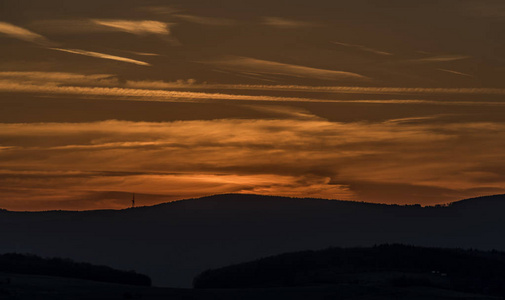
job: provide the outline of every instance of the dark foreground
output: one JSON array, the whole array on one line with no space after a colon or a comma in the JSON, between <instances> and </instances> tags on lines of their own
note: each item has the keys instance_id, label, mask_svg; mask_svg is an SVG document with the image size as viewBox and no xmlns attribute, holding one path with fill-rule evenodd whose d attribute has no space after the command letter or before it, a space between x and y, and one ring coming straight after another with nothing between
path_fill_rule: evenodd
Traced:
<instances>
[{"instance_id":1,"label":"dark foreground","mask_svg":"<svg viewBox=\"0 0 505 300\"><path fill-rule=\"evenodd\" d=\"M218 300L223 299L259 299L263 300L274 299L372 299L376 300L387 299L478 299L482 300L491 299L503 299L498 297L491 297L457 292L440 289L420 287L399 288L395 287L353 284L321 286L315 287L256 289L240 289L218 290L178 289L135 286L96 282L77 279L73 279L45 276L23 275L0 273L0 299L38 299L42 300L49 299L53 300L64 299L186 299Z\"/></svg>"},{"instance_id":2,"label":"dark foreground","mask_svg":"<svg viewBox=\"0 0 505 300\"><path fill-rule=\"evenodd\" d=\"M322 249L329 247L342 247L369 246L386 243L397 243L422 246L505 250L505 220L502 215L505 210L505 195L471 199L439 207L401 206L312 199L300 199L251 195L236 195L230 194L174 202L155 206L115 211L95 211L79 212L57 211L37 213L0 211L0 253L33 253L43 257L61 257L122 270L133 270L151 277L154 285L174 287L190 287L194 277L207 269L213 269L287 252Z\"/></svg>"}]
</instances>

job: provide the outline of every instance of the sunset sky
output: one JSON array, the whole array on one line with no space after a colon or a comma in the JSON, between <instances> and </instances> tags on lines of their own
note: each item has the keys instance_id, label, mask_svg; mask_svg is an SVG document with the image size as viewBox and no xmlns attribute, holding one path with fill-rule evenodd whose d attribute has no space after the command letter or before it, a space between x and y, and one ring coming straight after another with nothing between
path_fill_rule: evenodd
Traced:
<instances>
[{"instance_id":1,"label":"sunset sky","mask_svg":"<svg viewBox=\"0 0 505 300\"><path fill-rule=\"evenodd\" d=\"M126 208L130 205L131 193L137 193L137 205L150 205L173 200L222 193L247 193L388 203L433 205L475 196L505 193L505 2L501 0L316 0L312 1L232 0L213 1L197 0L94 0L80 1L0 0L0 208L21 210Z\"/></svg>"}]
</instances>

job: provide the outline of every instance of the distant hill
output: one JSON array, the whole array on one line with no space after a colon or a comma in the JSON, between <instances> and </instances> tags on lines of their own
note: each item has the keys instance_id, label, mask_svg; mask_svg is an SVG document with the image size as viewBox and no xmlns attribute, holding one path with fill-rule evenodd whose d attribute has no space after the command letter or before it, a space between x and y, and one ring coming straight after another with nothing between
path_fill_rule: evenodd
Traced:
<instances>
[{"instance_id":1,"label":"distant hill","mask_svg":"<svg viewBox=\"0 0 505 300\"><path fill-rule=\"evenodd\" d=\"M449 206L456 208L474 209L483 210L488 210L489 206L498 209L505 209L505 195L495 195L493 196L485 196L467 199L450 203Z\"/></svg>"},{"instance_id":2,"label":"distant hill","mask_svg":"<svg viewBox=\"0 0 505 300\"><path fill-rule=\"evenodd\" d=\"M0 252L34 253L48 257L67 257L79 261L86 261L122 269L133 269L152 277L154 285L178 287L189 287L194 276L205 270L243 262L286 252L323 249L331 246L340 247L369 246L386 243L399 243L423 246L452 247L505 250L505 217L505 196L501 195L479 198L458 202L448 206L430 207L387 205L317 199L305 199L237 194L227 194L173 202L149 207L141 207L132 209L76 212L68 211L33 212L0 211Z\"/></svg>"},{"instance_id":3,"label":"distant hill","mask_svg":"<svg viewBox=\"0 0 505 300\"><path fill-rule=\"evenodd\" d=\"M55 258L43 258L35 255L12 253L0 255L0 272L22 274L43 275L63 277L83 279L103 282L127 284L130 285L151 286L151 280L148 276L137 273L133 271L121 271L105 266L99 266L87 263L83 263L75 262L69 259Z\"/></svg>"},{"instance_id":4,"label":"distant hill","mask_svg":"<svg viewBox=\"0 0 505 300\"><path fill-rule=\"evenodd\" d=\"M362 285L419 286L429 286L472 293L505 296L505 252L486 252L474 250L431 248L400 245L382 245L369 248L332 248L316 251L307 251L283 254L204 272L195 278L194 283L195 288L256 288L293 287L358 283Z\"/></svg>"}]
</instances>

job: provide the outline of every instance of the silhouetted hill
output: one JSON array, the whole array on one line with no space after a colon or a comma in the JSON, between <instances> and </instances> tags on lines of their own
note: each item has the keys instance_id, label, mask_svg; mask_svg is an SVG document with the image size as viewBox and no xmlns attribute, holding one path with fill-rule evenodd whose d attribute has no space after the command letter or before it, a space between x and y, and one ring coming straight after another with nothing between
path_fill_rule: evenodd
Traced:
<instances>
[{"instance_id":1,"label":"silhouetted hill","mask_svg":"<svg viewBox=\"0 0 505 300\"><path fill-rule=\"evenodd\" d=\"M97 281L123 284L147 286L151 286L151 280L148 276L137 273L133 271L121 271L105 266L99 266L87 263L83 263L75 262L69 259L55 258L43 258L35 255L12 253L0 255L0 272L21 274L44 275L63 277L76 278Z\"/></svg>"},{"instance_id":2,"label":"silhouetted hill","mask_svg":"<svg viewBox=\"0 0 505 300\"><path fill-rule=\"evenodd\" d=\"M369 246L385 243L400 243L424 246L453 247L505 250L505 219L503 215L504 196L494 196L460 202L444 207L430 207L387 205L316 199L305 199L236 194L226 194L174 202L148 207L140 207L135 209L75 212L63 211L39 212L0 212L0 252L26 252L46 256L68 257L80 261L87 261L123 269L133 269L151 276L154 284L169 286L190 286L192 278L204 270L242 262L280 253L331 247Z\"/></svg>"},{"instance_id":3,"label":"silhouetted hill","mask_svg":"<svg viewBox=\"0 0 505 300\"><path fill-rule=\"evenodd\" d=\"M366 278L380 278L382 285L387 284L394 286L429 286L474 293L505 296L505 252L487 252L471 250L417 247L401 245L381 245L369 248L333 248L317 251L307 251L283 254L254 261L206 271L195 278L194 283L195 288L261 288L307 286L358 283L369 286L374 281Z\"/></svg>"},{"instance_id":4,"label":"silhouetted hill","mask_svg":"<svg viewBox=\"0 0 505 300\"><path fill-rule=\"evenodd\" d=\"M450 204L451 207L461 209L470 209L489 210L490 207L497 209L505 209L505 195L494 195L492 196L485 196L467 199L451 203Z\"/></svg>"}]
</instances>

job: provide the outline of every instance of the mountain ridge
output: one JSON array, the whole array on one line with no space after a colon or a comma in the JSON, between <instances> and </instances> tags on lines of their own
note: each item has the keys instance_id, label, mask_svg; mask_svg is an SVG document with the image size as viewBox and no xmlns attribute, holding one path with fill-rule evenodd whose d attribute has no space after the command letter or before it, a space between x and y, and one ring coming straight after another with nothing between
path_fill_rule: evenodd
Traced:
<instances>
[{"instance_id":1,"label":"mountain ridge","mask_svg":"<svg viewBox=\"0 0 505 300\"><path fill-rule=\"evenodd\" d=\"M411 207L434 208L457 206L479 205L485 202L488 204L495 204L500 201L505 202L505 194L498 194L473 197L442 204L428 205L423 206L417 203L411 204L399 204L379 203L363 201L344 200L307 197L295 197L254 194L229 193L217 194L199 197L176 200L150 205L146 205L134 207L127 207L119 209L101 209L79 210L53 210L27 211L11 210L0 208L0 213L4 212L21 213L48 213L101 212L109 212L113 211L120 212L132 210L158 208L164 208L174 204L187 203L193 203L197 201L215 202L230 201L233 197L233 201L237 201L237 197L243 198L238 201L244 202L253 198L261 198L252 200L258 202L263 200L286 201L306 201L333 202L343 204L350 204L395 207ZM145 194L152 196L153 194ZM158 195L164 197L164 195Z\"/></svg>"}]
</instances>

